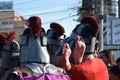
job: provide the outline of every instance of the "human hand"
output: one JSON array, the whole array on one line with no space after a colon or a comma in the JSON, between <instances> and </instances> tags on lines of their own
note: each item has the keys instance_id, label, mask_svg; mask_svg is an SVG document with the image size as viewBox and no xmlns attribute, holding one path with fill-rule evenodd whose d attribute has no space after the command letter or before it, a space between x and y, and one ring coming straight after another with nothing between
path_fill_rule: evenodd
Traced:
<instances>
[{"instance_id":1,"label":"human hand","mask_svg":"<svg viewBox=\"0 0 120 80\"><path fill-rule=\"evenodd\" d=\"M71 50L68 43L65 43L62 50L63 57L66 59L70 59L69 58L71 54Z\"/></svg>"},{"instance_id":2,"label":"human hand","mask_svg":"<svg viewBox=\"0 0 120 80\"><path fill-rule=\"evenodd\" d=\"M71 67L71 65L69 59L71 54L71 50L68 43L65 43L62 50L63 58L64 62L63 60L66 71L69 71Z\"/></svg>"},{"instance_id":3,"label":"human hand","mask_svg":"<svg viewBox=\"0 0 120 80\"><path fill-rule=\"evenodd\" d=\"M85 42L81 36L77 36L77 39L75 43L75 47L73 53L73 57L75 61L76 65L78 63L81 63L83 58L86 47Z\"/></svg>"}]
</instances>

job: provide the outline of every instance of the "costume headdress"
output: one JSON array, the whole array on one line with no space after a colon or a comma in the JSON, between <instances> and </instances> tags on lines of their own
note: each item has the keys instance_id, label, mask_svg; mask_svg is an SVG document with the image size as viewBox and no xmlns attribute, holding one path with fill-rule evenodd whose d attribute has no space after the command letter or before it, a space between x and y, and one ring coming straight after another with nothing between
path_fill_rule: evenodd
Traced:
<instances>
[{"instance_id":1,"label":"costume headdress","mask_svg":"<svg viewBox=\"0 0 120 80\"><path fill-rule=\"evenodd\" d=\"M65 38L65 34L64 36L65 31L63 26L55 22L53 22L50 24L50 28L47 32L47 34L48 40L47 45L52 48L50 49L49 54L51 51L51 54L55 54L54 53L59 46L60 42ZM48 49L49 51L49 48Z\"/></svg>"},{"instance_id":2,"label":"costume headdress","mask_svg":"<svg viewBox=\"0 0 120 80\"><path fill-rule=\"evenodd\" d=\"M81 21L81 23L76 26L73 30L71 36L66 38L60 45L60 46L56 52L55 53L56 55L59 54L62 48L62 47L65 43L69 43L71 49L73 50L74 48L74 46L77 36L82 36L82 37L84 40L86 45L86 49L85 53L89 53L90 54L95 52L94 47L95 49L96 39L97 35L99 31L99 26L97 20L91 16L88 16L84 17Z\"/></svg>"},{"instance_id":3,"label":"costume headdress","mask_svg":"<svg viewBox=\"0 0 120 80\"><path fill-rule=\"evenodd\" d=\"M36 16L33 16L28 19L30 29L31 27L32 29L32 33L35 39L36 38L40 36L41 28L42 22L41 24L41 19L40 18Z\"/></svg>"},{"instance_id":4,"label":"costume headdress","mask_svg":"<svg viewBox=\"0 0 120 80\"><path fill-rule=\"evenodd\" d=\"M19 61L18 63L19 58L18 55L19 57L20 46L18 42L18 41L15 40L15 31L10 31L9 33L5 32L1 32L0 35L0 43L1 47L0 45L1 53L2 63L1 61L2 65L2 67L5 68L12 68L18 66ZM15 60L12 60L13 59Z\"/></svg>"},{"instance_id":5,"label":"costume headdress","mask_svg":"<svg viewBox=\"0 0 120 80\"><path fill-rule=\"evenodd\" d=\"M41 26L41 19L37 16L33 16L28 19L29 23L29 28L25 29L23 33L20 38L21 49L20 56L20 62L23 63L33 63L31 62L35 63L33 62L44 63L48 63L50 62L49 55L47 51L46 46L43 46L41 42L44 42L46 41L46 45L47 44L47 40L45 40L43 41L41 39L41 35L42 34L44 33L42 30L43 30ZM41 31L43 32L42 33L41 32Z\"/></svg>"}]
</instances>

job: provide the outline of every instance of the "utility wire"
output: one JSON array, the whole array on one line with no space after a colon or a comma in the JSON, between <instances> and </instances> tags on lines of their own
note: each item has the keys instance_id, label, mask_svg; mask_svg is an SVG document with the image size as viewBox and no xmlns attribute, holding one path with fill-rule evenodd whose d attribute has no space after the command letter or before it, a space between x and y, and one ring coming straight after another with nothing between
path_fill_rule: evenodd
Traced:
<instances>
[{"instance_id":1,"label":"utility wire","mask_svg":"<svg viewBox=\"0 0 120 80\"><path fill-rule=\"evenodd\" d=\"M46 10L45 9L49 9L50 10L51 8L57 8L58 7L68 6L68 5L75 5L76 3L71 3L66 5L60 4L61 5L51 6L51 5L53 5L53 3L50 4L50 6L47 7L47 6L45 6L42 4L44 7L42 7L42 9ZM25 8L23 9L20 6L19 8L15 8L16 10L20 10L20 11L28 11L29 10L29 11L35 10L35 9L38 10L38 9L41 9L41 5L36 6L31 8L27 8L27 9ZM34 4L31 4L31 6ZM27 4L26 4L27 5ZM49 4L48 5L49 5Z\"/></svg>"},{"instance_id":2,"label":"utility wire","mask_svg":"<svg viewBox=\"0 0 120 80\"><path fill-rule=\"evenodd\" d=\"M68 10L62 10L60 11L55 11L51 12L53 11L50 12L40 13L28 15L24 15L22 16L26 16L37 15L41 15L50 14L63 12L65 11L66 12ZM72 17L70 16L67 17L59 19L57 20L63 20L67 18L68 18ZM1 20L9 19L14 18L16 17L10 17L8 18L0 19ZM32 13L32 8L31 11ZM32 1L34 0L30 0ZM27 2L27 1L26 0L26 2ZM20 4L20 3L19 2L19 4ZM66 6L67 6L67 5L66 4Z\"/></svg>"},{"instance_id":3,"label":"utility wire","mask_svg":"<svg viewBox=\"0 0 120 80\"><path fill-rule=\"evenodd\" d=\"M22 16L26 16L37 15L42 15L55 13L60 12L58 13L66 11L65 12L68 10L62 10L60 11L55 11L51 12L53 11L49 12L39 13L35 14L25 15ZM0 15L0 16L4 16L4 14ZM31 8L31 13L33 11Z\"/></svg>"},{"instance_id":4,"label":"utility wire","mask_svg":"<svg viewBox=\"0 0 120 80\"><path fill-rule=\"evenodd\" d=\"M77 16L76 14L74 15L63 18L55 20L56 21L61 20L72 17ZM14 17L10 17L6 18L0 19L1 20L9 19L16 18ZM48 22L50 22L49 20Z\"/></svg>"},{"instance_id":5,"label":"utility wire","mask_svg":"<svg viewBox=\"0 0 120 80\"><path fill-rule=\"evenodd\" d=\"M62 10L56 11L46 12L34 14L26 15L21 15L23 16L27 16L40 15L44 15L49 14L60 13L68 11L68 9L64 10ZM1 18L0 20L10 19L11 18L15 18L13 17L9 17L7 18ZM5 14L1 14L0 16L5 16Z\"/></svg>"},{"instance_id":6,"label":"utility wire","mask_svg":"<svg viewBox=\"0 0 120 80\"><path fill-rule=\"evenodd\" d=\"M78 15L75 14L73 15L62 18L58 19L45 22L42 24L47 24L54 21L60 21L73 17Z\"/></svg>"},{"instance_id":7,"label":"utility wire","mask_svg":"<svg viewBox=\"0 0 120 80\"><path fill-rule=\"evenodd\" d=\"M48 21L41 24L47 24L54 21L60 21L73 17L78 15L75 15L77 14L65 17L59 19ZM16 17L10 17L8 18L3 18L6 19L11 19ZM2 19L0 19L0 20L4 20Z\"/></svg>"},{"instance_id":8,"label":"utility wire","mask_svg":"<svg viewBox=\"0 0 120 80\"><path fill-rule=\"evenodd\" d=\"M19 4L17 5L27 3L35 1L38 1L36 0L28 0L30 1L18 2L14 2L14 4Z\"/></svg>"},{"instance_id":9,"label":"utility wire","mask_svg":"<svg viewBox=\"0 0 120 80\"><path fill-rule=\"evenodd\" d=\"M56 13L65 12L69 10L67 9L65 10L56 11L48 12L39 13L35 14L25 15L22 16L28 16L37 15L41 15L52 14Z\"/></svg>"},{"instance_id":10,"label":"utility wire","mask_svg":"<svg viewBox=\"0 0 120 80\"><path fill-rule=\"evenodd\" d=\"M20 2L16 3L14 2L15 5L19 6L19 5L27 3L27 4L30 3L34 1L35 2L39 0L32 0L30 1ZM58 2L57 0L56 1L55 0L51 1L41 2L38 3L42 5L50 3L49 4L53 3L51 4L55 3L59 3ZM71 0L73 1L68 1L72 3L76 1ZM59 2L60 2L60 1L59 0ZM66 2L65 1L65 3L66 3ZM67 3L68 3L68 2L67 1Z\"/></svg>"}]
</instances>

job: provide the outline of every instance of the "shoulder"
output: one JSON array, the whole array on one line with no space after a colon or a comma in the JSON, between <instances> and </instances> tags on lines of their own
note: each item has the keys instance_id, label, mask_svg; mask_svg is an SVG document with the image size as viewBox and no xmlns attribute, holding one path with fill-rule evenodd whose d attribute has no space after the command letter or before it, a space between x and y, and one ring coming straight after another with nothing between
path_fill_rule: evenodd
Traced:
<instances>
[{"instance_id":1,"label":"shoulder","mask_svg":"<svg viewBox=\"0 0 120 80\"><path fill-rule=\"evenodd\" d=\"M23 32L23 35L26 35L31 33L31 29L30 28L26 28Z\"/></svg>"},{"instance_id":2,"label":"shoulder","mask_svg":"<svg viewBox=\"0 0 120 80\"><path fill-rule=\"evenodd\" d=\"M2 80L19 80L20 79L19 75L20 71L20 67L15 67L17 68L13 68L11 69L6 71L2 78Z\"/></svg>"}]
</instances>

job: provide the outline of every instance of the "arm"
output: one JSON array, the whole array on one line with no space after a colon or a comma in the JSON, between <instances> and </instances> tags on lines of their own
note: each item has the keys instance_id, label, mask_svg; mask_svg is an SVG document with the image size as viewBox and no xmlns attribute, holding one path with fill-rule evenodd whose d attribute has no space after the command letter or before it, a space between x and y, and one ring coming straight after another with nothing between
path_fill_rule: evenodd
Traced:
<instances>
[{"instance_id":1,"label":"arm","mask_svg":"<svg viewBox=\"0 0 120 80\"><path fill-rule=\"evenodd\" d=\"M75 43L75 49L74 47L73 53L74 63L77 64L81 63L83 61L83 57L85 52L86 47L85 42L81 36L78 36Z\"/></svg>"},{"instance_id":2,"label":"arm","mask_svg":"<svg viewBox=\"0 0 120 80\"><path fill-rule=\"evenodd\" d=\"M63 56L64 66L67 72L68 71L71 69L71 65L69 59L71 54L71 50L68 43L65 43L63 47L62 52Z\"/></svg>"},{"instance_id":3,"label":"arm","mask_svg":"<svg viewBox=\"0 0 120 80\"><path fill-rule=\"evenodd\" d=\"M75 64L78 64L82 62L84 54L86 47L85 43L82 37L78 36L76 42L75 43L75 47L73 53L73 55L72 55L74 59ZM68 43L64 44L64 46L62 50L62 51L64 62L65 69L68 71L71 69L71 65L69 59L71 54L71 50Z\"/></svg>"}]
</instances>

